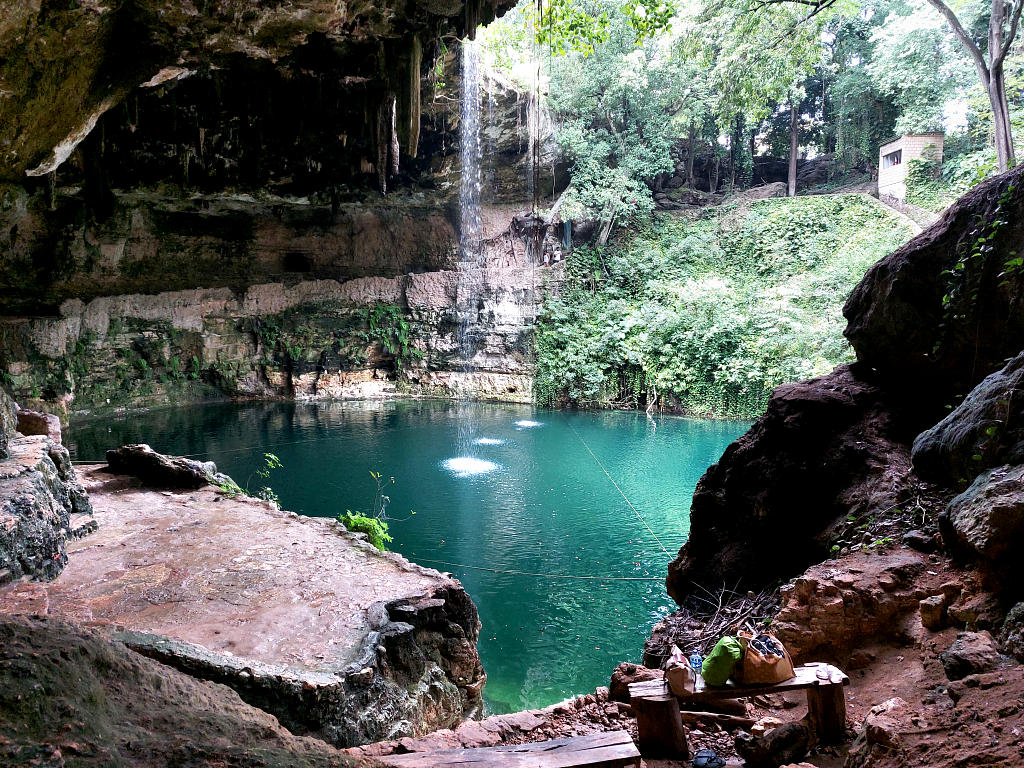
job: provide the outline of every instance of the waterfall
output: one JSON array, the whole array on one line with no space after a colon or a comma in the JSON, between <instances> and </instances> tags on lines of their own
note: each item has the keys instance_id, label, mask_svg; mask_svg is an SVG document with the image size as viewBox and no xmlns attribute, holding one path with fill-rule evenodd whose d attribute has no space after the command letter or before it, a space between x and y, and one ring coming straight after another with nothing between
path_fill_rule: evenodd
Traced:
<instances>
[{"instance_id":1,"label":"waterfall","mask_svg":"<svg viewBox=\"0 0 1024 768\"><path fill-rule=\"evenodd\" d=\"M457 318L457 367L461 373L468 374L472 372L479 328L478 315L483 306L482 285L483 258L481 243L482 232L481 215L481 114L482 70L479 42L467 39L462 42L460 108L460 172L459 197L460 231L455 311ZM460 394L469 395L472 388L456 379L453 383Z\"/></svg>"},{"instance_id":2,"label":"waterfall","mask_svg":"<svg viewBox=\"0 0 1024 768\"><path fill-rule=\"evenodd\" d=\"M481 182L481 68L479 42L467 39L462 44L460 112L460 168L461 172L459 208L460 212L460 262L479 265L481 250L480 244L481 232L481 210L480 206Z\"/></svg>"}]
</instances>

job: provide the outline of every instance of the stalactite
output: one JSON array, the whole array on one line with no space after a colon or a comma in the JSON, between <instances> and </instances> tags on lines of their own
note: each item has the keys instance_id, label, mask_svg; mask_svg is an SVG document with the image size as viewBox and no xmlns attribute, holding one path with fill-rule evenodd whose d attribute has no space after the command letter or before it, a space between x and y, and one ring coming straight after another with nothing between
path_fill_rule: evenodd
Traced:
<instances>
[{"instance_id":1,"label":"stalactite","mask_svg":"<svg viewBox=\"0 0 1024 768\"><path fill-rule=\"evenodd\" d=\"M399 160L400 154L399 139L397 129L397 98L391 95L389 100L390 124L390 167L392 175L397 175L399 172Z\"/></svg>"},{"instance_id":2,"label":"stalactite","mask_svg":"<svg viewBox=\"0 0 1024 768\"><path fill-rule=\"evenodd\" d=\"M413 157L417 156L420 135L421 115L421 84L422 46L418 37L413 35L409 49L408 74L406 81L408 89L407 99L408 109L406 145L406 150L409 156Z\"/></svg>"},{"instance_id":3,"label":"stalactite","mask_svg":"<svg viewBox=\"0 0 1024 768\"><path fill-rule=\"evenodd\" d=\"M388 81L397 92L397 130L402 148L409 157L417 156L420 134L421 114L421 83L422 47L418 36L413 35L409 40L403 41L401 50L390 52L389 61L393 63L394 72L387 72Z\"/></svg>"}]
</instances>

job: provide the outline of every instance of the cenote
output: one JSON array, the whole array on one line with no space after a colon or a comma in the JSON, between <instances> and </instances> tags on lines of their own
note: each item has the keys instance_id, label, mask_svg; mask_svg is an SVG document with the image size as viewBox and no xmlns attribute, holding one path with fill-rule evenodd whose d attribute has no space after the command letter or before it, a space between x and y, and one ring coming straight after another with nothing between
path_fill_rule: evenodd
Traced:
<instances>
[{"instance_id":1,"label":"cenote","mask_svg":"<svg viewBox=\"0 0 1024 768\"><path fill-rule=\"evenodd\" d=\"M101 460L106 449L130 442L149 442L159 451L212 459L241 485L256 489L264 452L274 452L284 465L269 480L283 507L307 515L326 516L371 508L377 488L370 472L380 472L389 482L392 548L416 562L456 574L476 602L483 624L478 650L488 675L484 698L493 712L543 706L605 684L615 663L638 655L653 623L671 609L663 583L666 565L687 537L689 501L699 477L748 426L748 422L646 417L632 412L569 412L464 402L390 401L319 404L227 404L154 411L73 425L67 440L78 460Z\"/></svg>"}]
</instances>

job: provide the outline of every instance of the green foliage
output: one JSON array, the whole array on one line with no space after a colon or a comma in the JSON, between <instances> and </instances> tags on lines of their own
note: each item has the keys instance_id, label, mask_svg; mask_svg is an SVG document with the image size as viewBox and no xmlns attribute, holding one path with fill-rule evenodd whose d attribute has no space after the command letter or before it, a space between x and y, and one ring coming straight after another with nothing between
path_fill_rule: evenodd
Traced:
<instances>
[{"instance_id":1,"label":"green foliage","mask_svg":"<svg viewBox=\"0 0 1024 768\"><path fill-rule=\"evenodd\" d=\"M637 407L656 399L696 416L753 417L762 412L772 389L779 384L825 373L851 356L842 334L841 304L869 265L904 242L913 232L871 199L856 194L759 201L745 208L729 206L707 212L691 221L667 217L609 247L576 249L568 262L566 283L560 296L548 298L538 322L536 396L543 405L568 404L597 407Z\"/></svg>"},{"instance_id":2,"label":"green foliage","mask_svg":"<svg viewBox=\"0 0 1024 768\"><path fill-rule=\"evenodd\" d=\"M355 512L347 510L337 519L350 531L366 534L370 543L378 549L382 551L386 550L387 546L393 539L388 533L388 524L384 521Z\"/></svg>"},{"instance_id":3,"label":"green foliage","mask_svg":"<svg viewBox=\"0 0 1024 768\"><path fill-rule=\"evenodd\" d=\"M943 345L963 327L972 323L982 309L978 304L979 290L985 277L987 257L996 250L1001 231L1007 226L1009 211L1013 210L1012 202L1017 186L1010 183L1001 195L990 219L978 220L971 232L973 239L960 247L958 258L951 269L944 270L942 274L946 282L946 291L942 298L943 315L939 327L940 333L933 351L937 356ZM1000 287L1008 286L1010 279L1018 276L1024 269L1024 257L1018 257L1018 250L1010 250L1011 244L1008 249L1008 256L998 277L1002 279Z\"/></svg>"},{"instance_id":4,"label":"green foliage","mask_svg":"<svg viewBox=\"0 0 1024 768\"><path fill-rule=\"evenodd\" d=\"M400 369L415 360L423 359L423 351L412 345L413 339L409 322L403 309L396 304L378 303L363 311L368 330L368 341L379 343L386 352L394 357L396 366Z\"/></svg>"},{"instance_id":5,"label":"green foliage","mask_svg":"<svg viewBox=\"0 0 1024 768\"><path fill-rule=\"evenodd\" d=\"M930 211L941 212L969 188L972 184L961 182L949 183L943 175L941 165L936 161L924 159L912 159L907 162L906 179L907 192L906 197L907 202Z\"/></svg>"},{"instance_id":6,"label":"green foliage","mask_svg":"<svg viewBox=\"0 0 1024 768\"><path fill-rule=\"evenodd\" d=\"M348 510L338 518L348 530L367 534L370 542L380 550L386 549L386 544L392 541L392 537L388 534L389 522L395 519L390 517L387 512L391 497L384 492L387 486L395 484L395 478L391 476L386 478L381 472L370 471L370 475L375 484L375 492L370 515L365 515L357 511ZM415 515L414 511L410 510L410 515Z\"/></svg>"},{"instance_id":7,"label":"green foliage","mask_svg":"<svg viewBox=\"0 0 1024 768\"><path fill-rule=\"evenodd\" d=\"M560 120L559 140L568 159L572 162L572 185L562 201L562 217L598 219L608 223L635 224L645 219L653 208L652 194L645 181L673 167L669 152L675 138L682 129L682 123L671 116L678 109L688 85L681 63L669 56L667 46L653 41L637 48L634 29L620 16L612 16L607 28L608 39L588 57L576 52L548 63L551 79L549 105ZM614 9L614 0L605 0L602 8Z\"/></svg>"}]
</instances>

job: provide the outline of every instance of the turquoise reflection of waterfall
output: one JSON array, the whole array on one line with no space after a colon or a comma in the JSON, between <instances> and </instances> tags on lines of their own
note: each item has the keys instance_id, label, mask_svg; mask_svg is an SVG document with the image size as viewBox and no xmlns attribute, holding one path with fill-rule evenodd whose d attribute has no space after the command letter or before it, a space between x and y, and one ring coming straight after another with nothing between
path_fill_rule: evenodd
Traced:
<instances>
[{"instance_id":1,"label":"turquoise reflection of waterfall","mask_svg":"<svg viewBox=\"0 0 1024 768\"><path fill-rule=\"evenodd\" d=\"M637 660L651 625L671 608L663 583L668 557L622 497L627 497L672 554L687 538L689 501L699 476L748 425L743 422L658 418L652 421L637 413L564 412L466 402L409 401L380 403L215 405L152 412L71 426L68 441L79 459L100 459L106 449L128 442L146 441L162 452L203 455L244 485L269 450L285 464L270 480L284 507L309 515L337 515L347 508L369 510L376 490L371 470L396 479L389 487L393 548L415 561L454 573L463 583L479 608L483 627L478 645L488 676L484 697L492 711L539 707L604 684L618 661Z\"/></svg>"}]
</instances>

